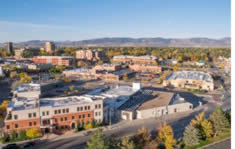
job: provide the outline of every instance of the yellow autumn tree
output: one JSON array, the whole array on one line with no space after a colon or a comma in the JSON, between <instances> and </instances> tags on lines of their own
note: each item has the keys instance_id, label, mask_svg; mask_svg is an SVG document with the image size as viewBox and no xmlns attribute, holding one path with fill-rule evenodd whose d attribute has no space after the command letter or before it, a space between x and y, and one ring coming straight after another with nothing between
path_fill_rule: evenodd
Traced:
<instances>
[{"instance_id":1,"label":"yellow autumn tree","mask_svg":"<svg viewBox=\"0 0 235 149\"><path fill-rule=\"evenodd\" d=\"M34 128L27 130L26 134L27 136L27 137L31 138L35 138L41 136L40 130L35 128Z\"/></svg>"},{"instance_id":2,"label":"yellow autumn tree","mask_svg":"<svg viewBox=\"0 0 235 149\"><path fill-rule=\"evenodd\" d=\"M28 83L32 81L32 77L30 76L26 73L20 73L19 77L20 75L20 80L21 82Z\"/></svg>"},{"instance_id":3,"label":"yellow autumn tree","mask_svg":"<svg viewBox=\"0 0 235 149\"><path fill-rule=\"evenodd\" d=\"M202 135L203 134L207 137L209 138L212 137L213 133L213 130L211 122L206 119L205 116L204 112L201 113L195 116L195 120L194 118L190 123L190 125L194 126L198 128L199 128L200 131L202 131Z\"/></svg>"},{"instance_id":4,"label":"yellow autumn tree","mask_svg":"<svg viewBox=\"0 0 235 149\"><path fill-rule=\"evenodd\" d=\"M126 74L123 75L123 80L126 81L128 80L128 75Z\"/></svg>"},{"instance_id":5,"label":"yellow autumn tree","mask_svg":"<svg viewBox=\"0 0 235 149\"><path fill-rule=\"evenodd\" d=\"M172 127L165 122L164 123L162 126L161 124L159 128L157 128L157 132L158 132L157 138L156 138L158 143L162 143L165 147L167 149L174 149L174 145L176 144L176 140L174 139L174 135Z\"/></svg>"},{"instance_id":6,"label":"yellow autumn tree","mask_svg":"<svg viewBox=\"0 0 235 149\"><path fill-rule=\"evenodd\" d=\"M176 72L179 70L178 66L176 65L173 67L173 71Z\"/></svg>"},{"instance_id":7,"label":"yellow autumn tree","mask_svg":"<svg viewBox=\"0 0 235 149\"><path fill-rule=\"evenodd\" d=\"M210 121L206 120L204 120L201 124L203 131L205 135L205 136L209 138L213 136L214 132L213 134L213 130L212 123Z\"/></svg>"},{"instance_id":8,"label":"yellow autumn tree","mask_svg":"<svg viewBox=\"0 0 235 149\"><path fill-rule=\"evenodd\" d=\"M92 128L92 124L90 123L88 123L84 126L85 130L91 129Z\"/></svg>"}]
</instances>

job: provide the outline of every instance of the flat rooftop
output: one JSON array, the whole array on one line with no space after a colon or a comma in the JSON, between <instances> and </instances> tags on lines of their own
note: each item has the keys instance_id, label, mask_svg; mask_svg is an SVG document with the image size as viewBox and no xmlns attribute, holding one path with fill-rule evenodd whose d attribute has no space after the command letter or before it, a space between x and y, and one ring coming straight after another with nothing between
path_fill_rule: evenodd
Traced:
<instances>
[{"instance_id":1,"label":"flat rooftop","mask_svg":"<svg viewBox=\"0 0 235 149\"><path fill-rule=\"evenodd\" d=\"M51 98L41 98L40 101L40 107L48 106L51 107L58 107L74 105L84 104L93 102L93 100L95 100L100 99L96 97L82 96L69 96L69 97ZM15 102L13 101L9 103L8 108L12 108L13 111L22 110L24 110L38 108L37 103L37 102L36 98L30 98L32 99L26 98L17 98Z\"/></svg>"},{"instance_id":2,"label":"flat rooftop","mask_svg":"<svg viewBox=\"0 0 235 149\"><path fill-rule=\"evenodd\" d=\"M174 93L169 92L153 91L152 94L152 98L149 100L145 102L140 106L139 106L137 110L143 110L150 109L158 107L166 106L169 105L169 104L171 100L174 95Z\"/></svg>"},{"instance_id":3,"label":"flat rooftop","mask_svg":"<svg viewBox=\"0 0 235 149\"><path fill-rule=\"evenodd\" d=\"M192 71L180 71L182 72L178 72L170 73L172 74L168 75L167 80L172 80L183 79L198 80L202 80L208 82L213 82L213 80L210 74L202 72Z\"/></svg>"},{"instance_id":4,"label":"flat rooftop","mask_svg":"<svg viewBox=\"0 0 235 149\"><path fill-rule=\"evenodd\" d=\"M78 69L65 70L62 72L68 72L81 73L87 73L91 70L90 69L80 68L76 68Z\"/></svg>"}]
</instances>

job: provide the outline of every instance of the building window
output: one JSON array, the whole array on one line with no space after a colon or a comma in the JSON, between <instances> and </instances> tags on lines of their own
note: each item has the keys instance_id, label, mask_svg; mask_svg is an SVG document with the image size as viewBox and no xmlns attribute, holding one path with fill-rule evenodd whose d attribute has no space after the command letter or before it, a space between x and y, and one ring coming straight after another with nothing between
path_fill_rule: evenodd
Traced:
<instances>
[{"instance_id":1,"label":"building window","mask_svg":"<svg viewBox=\"0 0 235 149\"><path fill-rule=\"evenodd\" d=\"M29 122L29 126L32 126L32 122Z\"/></svg>"},{"instance_id":2,"label":"building window","mask_svg":"<svg viewBox=\"0 0 235 149\"><path fill-rule=\"evenodd\" d=\"M66 120L64 121L67 121L67 117L63 118Z\"/></svg>"},{"instance_id":3,"label":"building window","mask_svg":"<svg viewBox=\"0 0 235 149\"><path fill-rule=\"evenodd\" d=\"M64 128L64 126L61 126L62 131Z\"/></svg>"},{"instance_id":4,"label":"building window","mask_svg":"<svg viewBox=\"0 0 235 149\"><path fill-rule=\"evenodd\" d=\"M49 115L49 111L47 111L47 115Z\"/></svg>"},{"instance_id":5,"label":"building window","mask_svg":"<svg viewBox=\"0 0 235 149\"><path fill-rule=\"evenodd\" d=\"M80 120L81 116L81 115L78 116Z\"/></svg>"},{"instance_id":6,"label":"building window","mask_svg":"<svg viewBox=\"0 0 235 149\"><path fill-rule=\"evenodd\" d=\"M72 116L72 119L74 119L74 116Z\"/></svg>"},{"instance_id":7,"label":"building window","mask_svg":"<svg viewBox=\"0 0 235 149\"><path fill-rule=\"evenodd\" d=\"M65 129L69 128L68 127L68 125L65 125Z\"/></svg>"},{"instance_id":8,"label":"building window","mask_svg":"<svg viewBox=\"0 0 235 149\"><path fill-rule=\"evenodd\" d=\"M83 107L80 107L80 111L83 111Z\"/></svg>"},{"instance_id":9,"label":"building window","mask_svg":"<svg viewBox=\"0 0 235 149\"><path fill-rule=\"evenodd\" d=\"M57 110L56 111L55 109L54 114L57 114Z\"/></svg>"},{"instance_id":10,"label":"building window","mask_svg":"<svg viewBox=\"0 0 235 149\"><path fill-rule=\"evenodd\" d=\"M63 121L63 118L61 116L61 121Z\"/></svg>"},{"instance_id":11,"label":"building window","mask_svg":"<svg viewBox=\"0 0 235 149\"><path fill-rule=\"evenodd\" d=\"M36 113L33 113L33 116L36 117Z\"/></svg>"},{"instance_id":12,"label":"building window","mask_svg":"<svg viewBox=\"0 0 235 149\"><path fill-rule=\"evenodd\" d=\"M101 108L101 104L99 104L99 110Z\"/></svg>"},{"instance_id":13,"label":"building window","mask_svg":"<svg viewBox=\"0 0 235 149\"><path fill-rule=\"evenodd\" d=\"M67 107L66 112L69 113L69 109Z\"/></svg>"},{"instance_id":14,"label":"building window","mask_svg":"<svg viewBox=\"0 0 235 149\"><path fill-rule=\"evenodd\" d=\"M87 110L87 106L85 106L85 110Z\"/></svg>"},{"instance_id":15,"label":"building window","mask_svg":"<svg viewBox=\"0 0 235 149\"><path fill-rule=\"evenodd\" d=\"M63 113L65 113L65 109L63 109Z\"/></svg>"},{"instance_id":16,"label":"building window","mask_svg":"<svg viewBox=\"0 0 235 149\"><path fill-rule=\"evenodd\" d=\"M17 120L18 119L18 115L14 115L14 119Z\"/></svg>"},{"instance_id":17,"label":"building window","mask_svg":"<svg viewBox=\"0 0 235 149\"><path fill-rule=\"evenodd\" d=\"M37 123L36 122L35 120L34 123L35 127Z\"/></svg>"},{"instance_id":18,"label":"building window","mask_svg":"<svg viewBox=\"0 0 235 149\"><path fill-rule=\"evenodd\" d=\"M8 129L10 129L10 126L8 125L5 127Z\"/></svg>"},{"instance_id":19,"label":"building window","mask_svg":"<svg viewBox=\"0 0 235 149\"><path fill-rule=\"evenodd\" d=\"M99 108L97 107L99 106L95 105L95 109Z\"/></svg>"},{"instance_id":20,"label":"building window","mask_svg":"<svg viewBox=\"0 0 235 149\"><path fill-rule=\"evenodd\" d=\"M15 124L15 128L18 128L18 124Z\"/></svg>"},{"instance_id":21,"label":"building window","mask_svg":"<svg viewBox=\"0 0 235 149\"><path fill-rule=\"evenodd\" d=\"M97 114L99 113L95 112L95 116L99 115Z\"/></svg>"},{"instance_id":22,"label":"building window","mask_svg":"<svg viewBox=\"0 0 235 149\"><path fill-rule=\"evenodd\" d=\"M77 111L80 111L80 109L81 108L77 107Z\"/></svg>"},{"instance_id":23,"label":"building window","mask_svg":"<svg viewBox=\"0 0 235 149\"><path fill-rule=\"evenodd\" d=\"M42 115L45 116L45 112L42 112Z\"/></svg>"},{"instance_id":24,"label":"building window","mask_svg":"<svg viewBox=\"0 0 235 149\"><path fill-rule=\"evenodd\" d=\"M88 114L88 117L90 117L90 114Z\"/></svg>"},{"instance_id":25,"label":"building window","mask_svg":"<svg viewBox=\"0 0 235 149\"><path fill-rule=\"evenodd\" d=\"M32 116L31 112L30 114L29 112L28 117L31 118Z\"/></svg>"},{"instance_id":26,"label":"building window","mask_svg":"<svg viewBox=\"0 0 235 149\"><path fill-rule=\"evenodd\" d=\"M57 118L55 118L55 123L57 123Z\"/></svg>"},{"instance_id":27,"label":"building window","mask_svg":"<svg viewBox=\"0 0 235 149\"><path fill-rule=\"evenodd\" d=\"M61 112L60 108L58 111L58 114L62 113Z\"/></svg>"},{"instance_id":28,"label":"building window","mask_svg":"<svg viewBox=\"0 0 235 149\"><path fill-rule=\"evenodd\" d=\"M88 110L90 110L90 106L88 106Z\"/></svg>"},{"instance_id":29,"label":"building window","mask_svg":"<svg viewBox=\"0 0 235 149\"><path fill-rule=\"evenodd\" d=\"M85 114L83 114L83 118L85 118Z\"/></svg>"}]
</instances>

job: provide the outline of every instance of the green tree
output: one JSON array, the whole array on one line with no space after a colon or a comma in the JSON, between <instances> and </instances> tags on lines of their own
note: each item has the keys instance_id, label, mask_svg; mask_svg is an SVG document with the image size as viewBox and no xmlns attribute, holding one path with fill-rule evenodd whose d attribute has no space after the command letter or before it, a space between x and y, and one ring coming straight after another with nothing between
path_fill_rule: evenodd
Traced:
<instances>
[{"instance_id":1,"label":"green tree","mask_svg":"<svg viewBox=\"0 0 235 149\"><path fill-rule=\"evenodd\" d=\"M199 144L200 140L200 133L199 129L191 125L188 125L185 130L184 132L183 141L185 145L189 146L193 146Z\"/></svg>"},{"instance_id":2,"label":"green tree","mask_svg":"<svg viewBox=\"0 0 235 149\"><path fill-rule=\"evenodd\" d=\"M25 140L27 138L26 131L25 130L21 130L19 133L19 139L21 140Z\"/></svg>"},{"instance_id":3,"label":"green tree","mask_svg":"<svg viewBox=\"0 0 235 149\"><path fill-rule=\"evenodd\" d=\"M11 140L16 141L17 137L16 131L14 129L11 133Z\"/></svg>"},{"instance_id":4,"label":"green tree","mask_svg":"<svg viewBox=\"0 0 235 149\"><path fill-rule=\"evenodd\" d=\"M215 134L216 135L214 136L219 135L225 131L229 130L230 126L229 121L226 117L226 115L224 111L223 111L221 107L220 107L216 109L215 109L211 115L210 115L209 119L212 123Z\"/></svg>"},{"instance_id":5,"label":"green tree","mask_svg":"<svg viewBox=\"0 0 235 149\"><path fill-rule=\"evenodd\" d=\"M90 141L87 142L87 149L108 149L109 147L108 143L104 140L106 139L102 130L103 129L98 128L98 129L94 131L92 136L91 137Z\"/></svg>"}]
</instances>

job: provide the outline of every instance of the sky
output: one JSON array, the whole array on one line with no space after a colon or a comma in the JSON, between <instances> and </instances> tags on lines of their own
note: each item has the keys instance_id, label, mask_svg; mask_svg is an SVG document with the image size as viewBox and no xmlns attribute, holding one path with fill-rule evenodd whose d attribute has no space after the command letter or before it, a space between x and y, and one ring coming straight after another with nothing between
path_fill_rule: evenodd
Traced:
<instances>
[{"instance_id":1,"label":"sky","mask_svg":"<svg viewBox=\"0 0 235 149\"><path fill-rule=\"evenodd\" d=\"M107 37L134 37L132 38L148 37L181 38L201 37L216 38L231 37L231 4L230 0L0 0L0 42L10 41L17 42L31 40L47 40L60 41L69 40L73 41L98 38Z\"/></svg>"}]
</instances>

